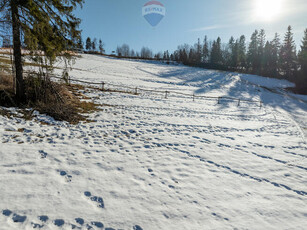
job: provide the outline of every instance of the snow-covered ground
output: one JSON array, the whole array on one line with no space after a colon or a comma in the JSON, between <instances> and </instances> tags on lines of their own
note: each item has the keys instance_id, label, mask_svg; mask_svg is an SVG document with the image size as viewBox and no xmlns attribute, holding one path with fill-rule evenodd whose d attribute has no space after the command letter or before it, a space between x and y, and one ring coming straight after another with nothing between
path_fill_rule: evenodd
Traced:
<instances>
[{"instance_id":1,"label":"snow-covered ground","mask_svg":"<svg viewBox=\"0 0 307 230\"><path fill-rule=\"evenodd\" d=\"M0 229L111 229L277 229L307 229L307 149L306 139L307 117L307 97L286 93L282 88L292 86L289 82L259 77L179 66L172 66L151 62L120 60L84 54L75 64L71 74L76 79L97 82L104 82L118 85L148 89L166 90L206 96L223 96L264 101L261 108L258 103L241 103L239 107L237 102L210 100L172 95L165 99L165 94L144 92L138 95L104 92L87 88L83 93L102 106L100 111L89 115L93 122L75 125L54 121L49 117L36 113L35 119L28 121L14 117L0 117Z\"/></svg>"}]
</instances>

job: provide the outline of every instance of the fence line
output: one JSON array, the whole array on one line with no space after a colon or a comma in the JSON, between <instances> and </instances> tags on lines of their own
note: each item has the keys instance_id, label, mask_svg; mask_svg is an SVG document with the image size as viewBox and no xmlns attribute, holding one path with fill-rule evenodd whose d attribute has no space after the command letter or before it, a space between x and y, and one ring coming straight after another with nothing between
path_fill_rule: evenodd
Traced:
<instances>
[{"instance_id":1,"label":"fence line","mask_svg":"<svg viewBox=\"0 0 307 230\"><path fill-rule=\"evenodd\" d=\"M166 99L172 94L186 96L193 99L194 102L196 98L212 99L216 99L218 100L218 104L220 104L222 99L227 100L234 101L238 103L237 105L240 106L242 102L248 103L259 104L260 109L263 105L263 104L261 100L251 100L241 99L224 96L217 97L213 96L204 96L192 94L183 93L175 91L169 90L161 91L163 90L145 89L138 87L132 87L121 85L114 84L110 83L107 83L103 81L100 83L81 80L78 80L69 78L68 81L70 85L71 82L75 82L82 83L92 85L97 85L101 86L101 90L106 91L107 91L106 85L112 86L115 87L120 87L125 88L131 90L137 95L140 91L147 92L153 92L158 93L165 94L165 99ZM52 75L51 76L52 78L59 79L63 80L63 78Z\"/></svg>"}]
</instances>

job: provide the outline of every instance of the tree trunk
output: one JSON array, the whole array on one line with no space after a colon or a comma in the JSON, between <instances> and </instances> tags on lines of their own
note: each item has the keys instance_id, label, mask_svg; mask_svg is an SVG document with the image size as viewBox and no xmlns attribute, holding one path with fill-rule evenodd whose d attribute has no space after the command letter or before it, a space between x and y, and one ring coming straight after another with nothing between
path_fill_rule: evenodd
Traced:
<instances>
[{"instance_id":1,"label":"tree trunk","mask_svg":"<svg viewBox=\"0 0 307 230\"><path fill-rule=\"evenodd\" d=\"M23 70L22 61L21 46L20 29L20 25L18 11L17 5L15 0L11 0L11 7L12 19L13 39L14 60L15 67L16 81L16 98L18 103L23 103L25 100L25 89L23 77Z\"/></svg>"}]
</instances>

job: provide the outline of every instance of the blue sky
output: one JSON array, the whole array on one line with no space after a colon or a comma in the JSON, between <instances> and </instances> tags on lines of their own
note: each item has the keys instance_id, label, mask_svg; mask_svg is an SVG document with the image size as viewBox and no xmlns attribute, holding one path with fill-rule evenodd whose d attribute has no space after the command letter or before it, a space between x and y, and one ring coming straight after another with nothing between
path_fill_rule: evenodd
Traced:
<instances>
[{"instance_id":1,"label":"blue sky","mask_svg":"<svg viewBox=\"0 0 307 230\"><path fill-rule=\"evenodd\" d=\"M102 39L105 44L106 53L111 53L117 46L126 43L132 48L138 51L143 46L149 47L155 52L167 50L173 51L177 46L186 43L193 45L199 38L203 39L206 34L209 39L215 39L220 36L223 42L228 42L230 36L238 37L243 34L249 39L252 33L256 29L265 29L268 39L272 38L276 31L283 36L288 25L292 25L295 39L298 46L302 38L304 29L307 28L307 0L210 0L160 0L164 5L166 9L166 15L159 25L154 28L142 17L142 6L150 0L86 0L83 9L76 10L75 14L82 19L81 29L83 30L83 41L88 37ZM281 7L276 7L277 3Z\"/></svg>"}]
</instances>

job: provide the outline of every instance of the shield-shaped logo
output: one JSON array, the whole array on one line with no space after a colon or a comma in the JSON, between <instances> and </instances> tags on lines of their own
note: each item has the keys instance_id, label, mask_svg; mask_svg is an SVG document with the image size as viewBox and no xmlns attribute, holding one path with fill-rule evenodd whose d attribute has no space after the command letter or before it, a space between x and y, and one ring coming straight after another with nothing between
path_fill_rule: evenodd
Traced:
<instances>
[{"instance_id":1,"label":"shield-shaped logo","mask_svg":"<svg viewBox=\"0 0 307 230\"><path fill-rule=\"evenodd\" d=\"M148 1L144 6L142 10L142 14L149 24L154 27L158 25L164 17L166 12L166 10L164 6L161 2L157 1Z\"/></svg>"}]
</instances>

